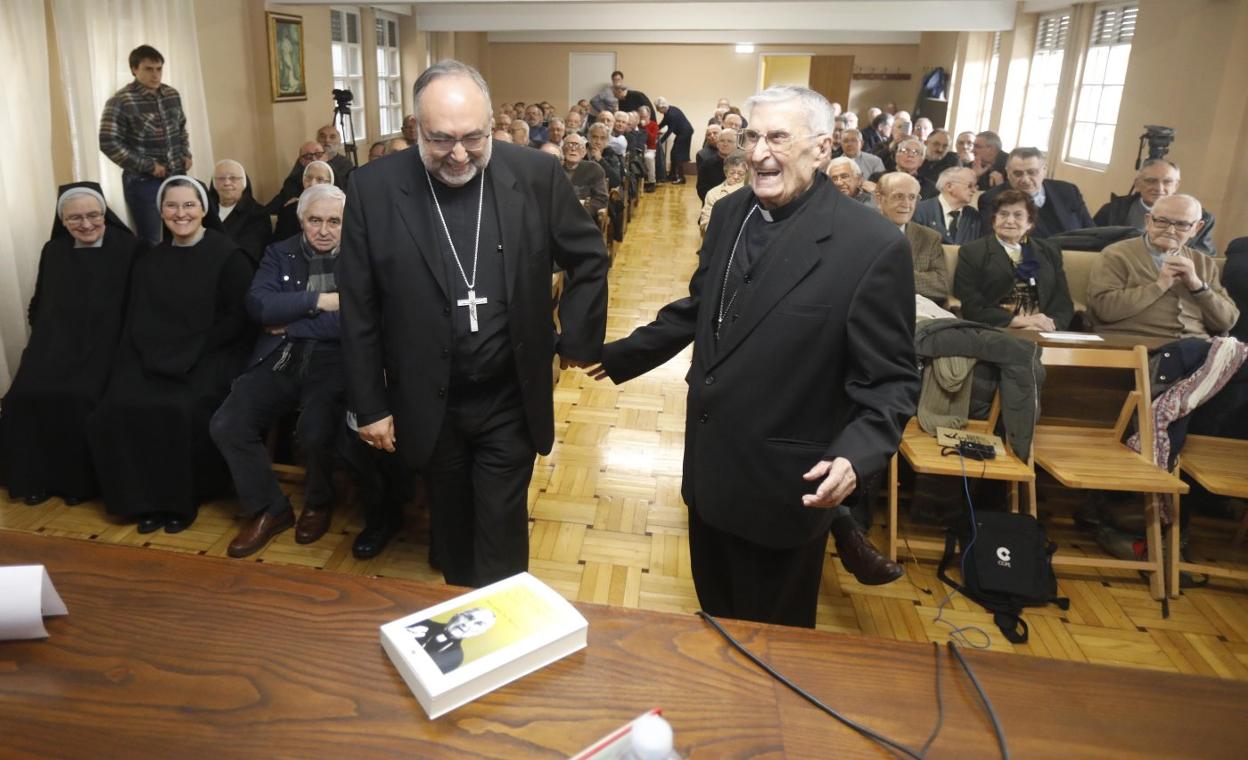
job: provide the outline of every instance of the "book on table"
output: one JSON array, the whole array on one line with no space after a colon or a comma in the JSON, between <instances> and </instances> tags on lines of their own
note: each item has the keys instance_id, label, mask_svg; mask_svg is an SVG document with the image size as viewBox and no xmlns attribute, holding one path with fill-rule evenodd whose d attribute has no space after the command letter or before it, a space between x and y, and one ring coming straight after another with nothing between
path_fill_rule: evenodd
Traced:
<instances>
[{"instance_id":1,"label":"book on table","mask_svg":"<svg viewBox=\"0 0 1248 760\"><path fill-rule=\"evenodd\" d=\"M567 600L529 573L521 573L380 626L380 638L384 650L429 717L434 719L472 700L585 647L587 640L587 621Z\"/></svg>"}]
</instances>

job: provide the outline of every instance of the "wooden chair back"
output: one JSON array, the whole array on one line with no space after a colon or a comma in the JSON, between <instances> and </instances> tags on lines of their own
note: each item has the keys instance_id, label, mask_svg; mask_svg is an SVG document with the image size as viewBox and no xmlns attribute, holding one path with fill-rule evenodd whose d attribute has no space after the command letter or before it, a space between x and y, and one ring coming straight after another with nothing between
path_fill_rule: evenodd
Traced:
<instances>
[{"instance_id":1,"label":"wooden chair back","mask_svg":"<svg viewBox=\"0 0 1248 760\"><path fill-rule=\"evenodd\" d=\"M1131 349L1048 346L1042 348L1042 364L1048 366L1098 368L1131 370L1134 376L1134 387L1127 395L1116 417L1112 430L1114 440L1121 440L1132 418L1136 418L1141 440L1141 456L1151 464L1157 464L1154 453L1154 432L1147 348L1138 345Z\"/></svg>"}]
</instances>

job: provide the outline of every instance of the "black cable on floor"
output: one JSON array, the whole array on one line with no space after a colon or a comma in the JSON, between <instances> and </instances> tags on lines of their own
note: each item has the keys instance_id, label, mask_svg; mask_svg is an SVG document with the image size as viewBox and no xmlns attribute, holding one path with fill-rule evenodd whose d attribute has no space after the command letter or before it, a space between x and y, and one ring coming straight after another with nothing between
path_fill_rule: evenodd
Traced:
<instances>
[{"instance_id":1,"label":"black cable on floor","mask_svg":"<svg viewBox=\"0 0 1248 760\"><path fill-rule=\"evenodd\" d=\"M969 664L964 658L954 641L948 641L947 646L968 676L976 690L984 706L992 724L1000 749L1003 760L1009 760L1010 755L1004 734L999 719L991 702Z\"/></svg>"}]
</instances>

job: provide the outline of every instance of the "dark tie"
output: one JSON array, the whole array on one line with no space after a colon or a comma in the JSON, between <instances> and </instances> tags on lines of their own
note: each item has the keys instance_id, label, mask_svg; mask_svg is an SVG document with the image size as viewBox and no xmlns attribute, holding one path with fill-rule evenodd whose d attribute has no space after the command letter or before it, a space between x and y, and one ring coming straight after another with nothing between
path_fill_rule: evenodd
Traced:
<instances>
[{"instance_id":1,"label":"dark tie","mask_svg":"<svg viewBox=\"0 0 1248 760\"><path fill-rule=\"evenodd\" d=\"M960 210L954 210L949 213L948 235L951 239L956 238L958 221L960 214Z\"/></svg>"}]
</instances>

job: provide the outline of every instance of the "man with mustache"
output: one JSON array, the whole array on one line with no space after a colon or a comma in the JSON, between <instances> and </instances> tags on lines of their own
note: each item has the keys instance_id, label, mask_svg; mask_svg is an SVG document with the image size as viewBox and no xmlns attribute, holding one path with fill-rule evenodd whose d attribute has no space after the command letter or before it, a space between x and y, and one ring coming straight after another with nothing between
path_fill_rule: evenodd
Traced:
<instances>
[{"instance_id":1,"label":"man with mustache","mask_svg":"<svg viewBox=\"0 0 1248 760\"><path fill-rule=\"evenodd\" d=\"M527 147L492 142L490 91L479 73L468 65L449 59L427 69L415 82L414 99L418 147L360 168L351 177L339 269L343 322L342 340L350 402L364 442L385 452L398 452L409 465L423 472L431 494L434 543L447 583L478 587L525 570L528 561L527 492L536 452L549 453L554 437L551 365L556 352L566 367L597 361L605 331L607 254L598 227L584 211L558 159ZM566 273L556 335L551 308L551 274L556 264Z\"/></svg>"}]
</instances>

